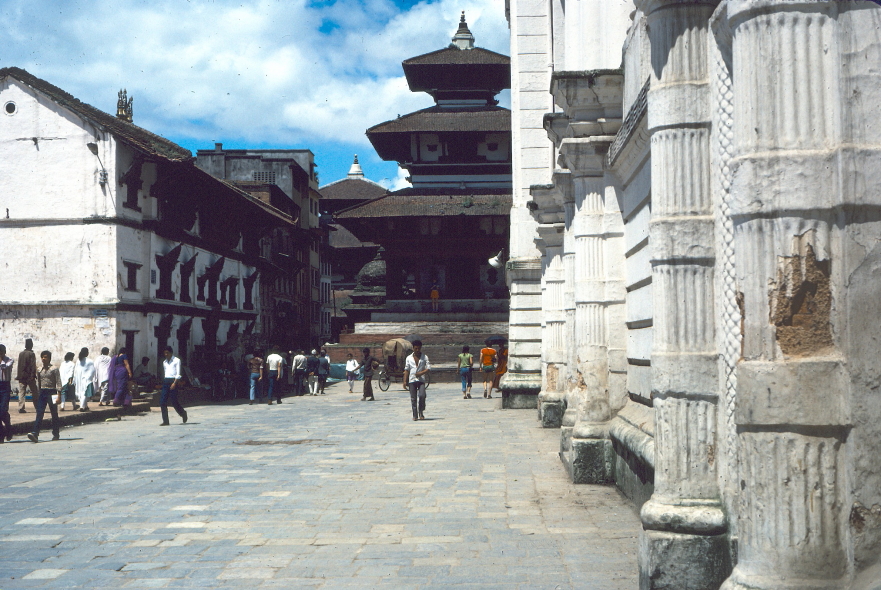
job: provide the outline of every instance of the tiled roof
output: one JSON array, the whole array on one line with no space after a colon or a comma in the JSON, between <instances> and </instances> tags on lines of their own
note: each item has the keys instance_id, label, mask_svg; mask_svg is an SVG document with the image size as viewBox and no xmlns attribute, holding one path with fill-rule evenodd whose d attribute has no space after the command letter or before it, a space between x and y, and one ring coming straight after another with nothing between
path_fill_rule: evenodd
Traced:
<instances>
[{"instance_id":1,"label":"tiled roof","mask_svg":"<svg viewBox=\"0 0 881 590\"><path fill-rule=\"evenodd\" d=\"M171 161L184 161L192 159L192 152L164 138L152 133L129 122L104 112L88 104L82 102L63 90L17 67L0 68L0 79L10 77L42 93L58 104L68 109L84 119L103 127L119 139L146 154L156 156Z\"/></svg>"},{"instance_id":2,"label":"tiled roof","mask_svg":"<svg viewBox=\"0 0 881 590\"><path fill-rule=\"evenodd\" d=\"M475 64L479 65L490 64L499 64L510 65L510 57L481 48L475 48L468 50L463 50L456 47L448 47L443 49L418 56L402 61L404 66L411 65L434 65L457 64Z\"/></svg>"},{"instance_id":3,"label":"tiled roof","mask_svg":"<svg viewBox=\"0 0 881 590\"><path fill-rule=\"evenodd\" d=\"M501 107L484 107L476 109L452 109L435 106L427 109L421 110L375 126L368 129L367 135L383 133L436 132L466 132L473 131L496 132L511 132L511 115L510 111Z\"/></svg>"},{"instance_id":4,"label":"tiled roof","mask_svg":"<svg viewBox=\"0 0 881 590\"><path fill-rule=\"evenodd\" d=\"M374 199L387 193L388 192L386 188L370 180L361 178L344 178L319 188L322 200Z\"/></svg>"},{"instance_id":5,"label":"tiled roof","mask_svg":"<svg viewBox=\"0 0 881 590\"><path fill-rule=\"evenodd\" d=\"M376 245L370 242L363 242L360 240L346 228L339 224L329 224L335 231L329 232L329 245L333 248L337 248L341 249L348 248L375 247Z\"/></svg>"},{"instance_id":6,"label":"tiled roof","mask_svg":"<svg viewBox=\"0 0 881 590\"><path fill-rule=\"evenodd\" d=\"M470 216L508 215L512 204L512 196L511 189L460 189L447 188L428 189L410 187L363 204L340 211L334 217L338 219L376 218L385 217L409 217L413 216L428 217L465 215Z\"/></svg>"}]
</instances>

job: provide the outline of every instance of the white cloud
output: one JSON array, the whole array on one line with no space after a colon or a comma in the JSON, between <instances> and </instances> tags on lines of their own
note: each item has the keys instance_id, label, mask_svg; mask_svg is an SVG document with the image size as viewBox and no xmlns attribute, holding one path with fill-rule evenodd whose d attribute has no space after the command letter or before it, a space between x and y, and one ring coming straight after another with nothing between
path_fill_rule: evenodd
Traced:
<instances>
[{"instance_id":1,"label":"white cloud","mask_svg":"<svg viewBox=\"0 0 881 590\"><path fill-rule=\"evenodd\" d=\"M60 3L55 0L13 0L0 3L0 66L20 66L107 112L115 109L116 91L124 86L135 99L135 122L167 137L205 142L217 141L308 146L312 142L368 143L363 132L370 126L432 104L429 96L409 92L400 65L401 60L446 46L456 29L460 10L464 9L478 45L507 54L508 32L501 0L424 1L402 11L391 0L341 0L325 6L300 0L188 2L169 0L114 2L100 0Z\"/></svg>"}]
</instances>

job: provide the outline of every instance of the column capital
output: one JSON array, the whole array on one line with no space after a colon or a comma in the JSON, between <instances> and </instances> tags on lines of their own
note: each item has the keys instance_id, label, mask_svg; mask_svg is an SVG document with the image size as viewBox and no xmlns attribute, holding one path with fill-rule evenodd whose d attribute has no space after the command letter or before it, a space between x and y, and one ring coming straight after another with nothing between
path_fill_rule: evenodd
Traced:
<instances>
[{"instance_id":1,"label":"column capital","mask_svg":"<svg viewBox=\"0 0 881 590\"><path fill-rule=\"evenodd\" d=\"M564 161L574 177L591 176L600 176L604 175L606 157L609 147L614 139L614 135L604 136L569 138L563 139L560 146L560 156Z\"/></svg>"},{"instance_id":2,"label":"column capital","mask_svg":"<svg viewBox=\"0 0 881 590\"><path fill-rule=\"evenodd\" d=\"M571 135L579 136L602 135L614 135L621 126L623 115L623 97L624 77L622 69L611 70L559 71L552 74L550 90L556 104L561 107L570 120Z\"/></svg>"},{"instance_id":3,"label":"column capital","mask_svg":"<svg viewBox=\"0 0 881 590\"><path fill-rule=\"evenodd\" d=\"M543 128L546 130L548 137L555 146L559 148L562 141L565 137L569 137L569 127L570 121L566 113L556 112L554 113L546 113L543 117Z\"/></svg>"},{"instance_id":4,"label":"column capital","mask_svg":"<svg viewBox=\"0 0 881 590\"><path fill-rule=\"evenodd\" d=\"M651 15L653 13L663 9L676 8L683 8L688 9L700 7L708 7L714 10L721 0L636 0L637 8L647 15ZM774 3L774 0L770 0L770 3Z\"/></svg>"}]
</instances>

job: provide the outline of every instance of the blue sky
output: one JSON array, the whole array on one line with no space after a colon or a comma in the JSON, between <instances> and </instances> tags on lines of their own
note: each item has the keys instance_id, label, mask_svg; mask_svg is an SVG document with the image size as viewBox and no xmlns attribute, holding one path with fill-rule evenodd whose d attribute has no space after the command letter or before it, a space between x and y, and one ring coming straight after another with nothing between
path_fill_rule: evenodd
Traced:
<instances>
[{"instance_id":1,"label":"blue sky","mask_svg":"<svg viewBox=\"0 0 881 590\"><path fill-rule=\"evenodd\" d=\"M504 0L443 0L417 2L402 0L80 0L72 3L55 0L0 0L0 67L19 66L107 112L115 112L117 90L125 87L134 99L135 123L193 150L212 148L216 141L229 148L308 148L315 153L322 185L345 176L356 152L368 177L394 186L401 183L397 164L380 161L363 133L368 127L432 104L429 95L409 93L400 64L403 59L445 47L456 30L460 11L464 10L478 46L508 54L508 30L504 15Z\"/></svg>"}]
</instances>

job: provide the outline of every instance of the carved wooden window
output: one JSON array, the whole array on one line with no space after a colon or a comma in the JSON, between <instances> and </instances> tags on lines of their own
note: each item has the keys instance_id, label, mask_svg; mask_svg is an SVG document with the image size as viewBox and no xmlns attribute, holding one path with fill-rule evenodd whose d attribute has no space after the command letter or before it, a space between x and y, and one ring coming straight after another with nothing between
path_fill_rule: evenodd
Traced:
<instances>
[{"instance_id":1,"label":"carved wooden window","mask_svg":"<svg viewBox=\"0 0 881 590\"><path fill-rule=\"evenodd\" d=\"M191 277L193 273L198 252L192 256L192 258L181 266L181 284L180 301L188 303L192 302L190 287ZM200 298L204 301L204 296Z\"/></svg>"},{"instance_id":2,"label":"carved wooden window","mask_svg":"<svg viewBox=\"0 0 881 590\"><path fill-rule=\"evenodd\" d=\"M164 255L156 255L156 263L159 273L159 284L156 293L156 298L170 300L175 300L175 295L172 289L172 278L174 270L177 265L182 246L180 244Z\"/></svg>"},{"instance_id":3,"label":"carved wooden window","mask_svg":"<svg viewBox=\"0 0 881 590\"><path fill-rule=\"evenodd\" d=\"M125 290L128 291L134 292L138 291L138 287L137 282L138 272L142 265L137 263L124 261L123 264L126 269L126 279Z\"/></svg>"},{"instance_id":4,"label":"carved wooden window","mask_svg":"<svg viewBox=\"0 0 881 590\"><path fill-rule=\"evenodd\" d=\"M253 299L253 286L258 276L258 272L255 272L251 275L243 279L244 297L243 309L248 310L254 310Z\"/></svg>"}]
</instances>

